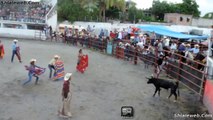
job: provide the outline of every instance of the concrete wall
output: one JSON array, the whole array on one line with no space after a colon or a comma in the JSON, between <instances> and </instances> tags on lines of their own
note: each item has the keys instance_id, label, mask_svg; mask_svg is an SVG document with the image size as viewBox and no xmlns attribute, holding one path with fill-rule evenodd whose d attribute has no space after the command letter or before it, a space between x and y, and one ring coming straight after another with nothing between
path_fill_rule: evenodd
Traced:
<instances>
[{"instance_id":1,"label":"concrete wall","mask_svg":"<svg viewBox=\"0 0 213 120\"><path fill-rule=\"evenodd\" d=\"M192 26L205 27L210 28L213 24L213 19L206 19L202 18L196 19L194 18L192 21L192 25L191 23Z\"/></svg>"},{"instance_id":2,"label":"concrete wall","mask_svg":"<svg viewBox=\"0 0 213 120\"><path fill-rule=\"evenodd\" d=\"M35 30L21 29L6 28L0 28L0 31L1 37L16 38L32 39L36 38L35 37L35 33L36 31L39 32L41 31Z\"/></svg>"},{"instance_id":3,"label":"concrete wall","mask_svg":"<svg viewBox=\"0 0 213 120\"><path fill-rule=\"evenodd\" d=\"M175 13L166 13L164 17L164 21L168 23L172 23L178 25L191 25L192 21L192 15L188 15ZM180 20L181 18L182 20L183 21Z\"/></svg>"}]
</instances>

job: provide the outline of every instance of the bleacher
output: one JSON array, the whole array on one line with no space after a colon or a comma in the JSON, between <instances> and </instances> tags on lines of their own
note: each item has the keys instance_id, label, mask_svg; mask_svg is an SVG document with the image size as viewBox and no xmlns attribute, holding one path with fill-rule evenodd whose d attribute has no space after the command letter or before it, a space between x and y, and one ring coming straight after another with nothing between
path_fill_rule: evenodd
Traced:
<instances>
[{"instance_id":1,"label":"bleacher","mask_svg":"<svg viewBox=\"0 0 213 120\"><path fill-rule=\"evenodd\" d=\"M41 3L39 4L24 5L22 4L1 4L0 7L0 20L6 20L15 21L26 22L41 23L45 23L45 17L46 15L52 7L51 3Z\"/></svg>"}]
</instances>

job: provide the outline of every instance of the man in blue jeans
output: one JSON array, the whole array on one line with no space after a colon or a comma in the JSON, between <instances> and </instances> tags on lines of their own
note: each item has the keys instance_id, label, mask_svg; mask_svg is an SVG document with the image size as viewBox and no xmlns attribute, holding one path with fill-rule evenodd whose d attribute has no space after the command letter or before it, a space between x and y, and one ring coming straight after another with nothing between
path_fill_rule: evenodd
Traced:
<instances>
[{"instance_id":1,"label":"man in blue jeans","mask_svg":"<svg viewBox=\"0 0 213 120\"><path fill-rule=\"evenodd\" d=\"M53 59L49 62L48 67L50 71L49 78L50 80L52 76L52 73L53 69L55 74L55 63L60 57L57 55L55 55Z\"/></svg>"},{"instance_id":2,"label":"man in blue jeans","mask_svg":"<svg viewBox=\"0 0 213 120\"><path fill-rule=\"evenodd\" d=\"M30 65L31 66L27 67L28 72L29 70L28 75L28 80L22 84L25 85L31 81L32 79L33 76L34 78L35 76L36 80L35 84L37 84L39 79L38 75L36 73L36 68L42 68L40 67L35 65L36 59L31 59L30 61Z\"/></svg>"},{"instance_id":3,"label":"man in blue jeans","mask_svg":"<svg viewBox=\"0 0 213 120\"><path fill-rule=\"evenodd\" d=\"M12 49L12 55L11 62L13 62L14 58L15 54L16 55L20 63L23 61L21 61L20 52L20 48L17 43L18 43L18 40L15 39L13 42Z\"/></svg>"}]
</instances>

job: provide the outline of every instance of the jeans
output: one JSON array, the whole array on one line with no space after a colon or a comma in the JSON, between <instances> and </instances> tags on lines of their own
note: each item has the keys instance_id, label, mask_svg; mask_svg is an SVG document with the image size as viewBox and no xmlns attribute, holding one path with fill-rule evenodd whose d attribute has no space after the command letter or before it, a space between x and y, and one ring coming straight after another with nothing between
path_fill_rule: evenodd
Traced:
<instances>
[{"instance_id":1,"label":"jeans","mask_svg":"<svg viewBox=\"0 0 213 120\"><path fill-rule=\"evenodd\" d=\"M21 60L20 56L15 49L14 51L13 49L12 54L11 62L13 62L15 54L18 58L19 62L21 62Z\"/></svg>"},{"instance_id":2,"label":"jeans","mask_svg":"<svg viewBox=\"0 0 213 120\"><path fill-rule=\"evenodd\" d=\"M36 81L35 84L37 84L39 77L37 76L33 73L30 73L29 71L28 76L28 80L22 84L24 85L28 83L32 80L32 77L36 77Z\"/></svg>"},{"instance_id":3,"label":"jeans","mask_svg":"<svg viewBox=\"0 0 213 120\"><path fill-rule=\"evenodd\" d=\"M52 70L56 71L55 70L55 67L54 66L49 64L48 67L50 71L49 78L53 77L52 76ZM54 73L55 75L55 72Z\"/></svg>"}]
</instances>

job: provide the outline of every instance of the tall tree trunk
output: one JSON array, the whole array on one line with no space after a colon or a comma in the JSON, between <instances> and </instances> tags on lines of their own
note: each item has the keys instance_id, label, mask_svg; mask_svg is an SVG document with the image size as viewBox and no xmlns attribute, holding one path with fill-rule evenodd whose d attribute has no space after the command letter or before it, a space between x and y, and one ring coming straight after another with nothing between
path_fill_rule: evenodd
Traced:
<instances>
[{"instance_id":1,"label":"tall tree trunk","mask_svg":"<svg viewBox=\"0 0 213 120\"><path fill-rule=\"evenodd\" d=\"M105 17L106 13L106 9L104 7L103 12L103 22L106 22L106 15Z\"/></svg>"},{"instance_id":2,"label":"tall tree trunk","mask_svg":"<svg viewBox=\"0 0 213 120\"><path fill-rule=\"evenodd\" d=\"M102 8L99 8L99 22L101 20L102 22Z\"/></svg>"}]
</instances>

